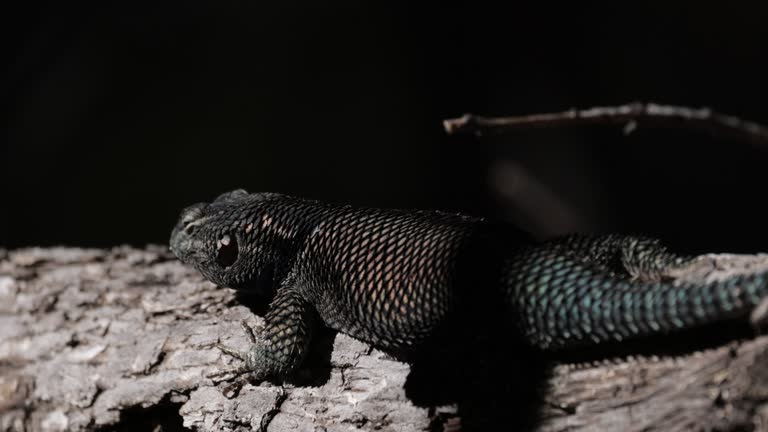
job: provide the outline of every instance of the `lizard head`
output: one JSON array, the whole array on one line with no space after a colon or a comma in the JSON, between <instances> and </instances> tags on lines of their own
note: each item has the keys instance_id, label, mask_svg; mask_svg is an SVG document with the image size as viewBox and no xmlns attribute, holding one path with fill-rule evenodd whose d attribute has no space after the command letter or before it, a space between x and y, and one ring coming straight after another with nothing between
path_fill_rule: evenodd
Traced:
<instances>
[{"instance_id":1,"label":"lizard head","mask_svg":"<svg viewBox=\"0 0 768 432\"><path fill-rule=\"evenodd\" d=\"M243 188L219 195L212 203L197 203L186 208L182 211L170 237L170 250L184 263L192 266L202 273L207 279L221 286L239 289L266 291L270 290L275 262L279 257L281 239L265 226L265 221L269 221L266 203L272 199L282 195L267 193L248 194Z\"/></svg>"}]
</instances>

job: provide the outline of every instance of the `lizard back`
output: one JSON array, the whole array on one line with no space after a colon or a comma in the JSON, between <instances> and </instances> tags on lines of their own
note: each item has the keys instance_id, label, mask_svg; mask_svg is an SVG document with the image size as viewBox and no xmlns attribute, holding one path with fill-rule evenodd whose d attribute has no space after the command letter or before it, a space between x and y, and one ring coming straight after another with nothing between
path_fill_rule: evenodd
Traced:
<instances>
[{"instance_id":1,"label":"lizard back","mask_svg":"<svg viewBox=\"0 0 768 432\"><path fill-rule=\"evenodd\" d=\"M478 219L460 215L436 212L409 212L396 210L338 207L331 215L317 224L311 231L297 257L294 276L300 285L305 286L322 319L327 325L382 348L398 350L407 349L417 344L432 332L456 306L460 261L466 253L468 245L483 223Z\"/></svg>"}]
</instances>

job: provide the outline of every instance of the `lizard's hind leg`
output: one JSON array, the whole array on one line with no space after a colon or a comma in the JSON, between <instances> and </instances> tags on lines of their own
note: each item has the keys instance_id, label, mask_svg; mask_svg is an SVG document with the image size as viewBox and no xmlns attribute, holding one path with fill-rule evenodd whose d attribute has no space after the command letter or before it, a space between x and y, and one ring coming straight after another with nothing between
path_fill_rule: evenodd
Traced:
<instances>
[{"instance_id":1,"label":"lizard's hind leg","mask_svg":"<svg viewBox=\"0 0 768 432\"><path fill-rule=\"evenodd\" d=\"M621 249L622 262L627 271L633 279L645 281L659 281L665 279L672 279L668 271L683 266L696 257L676 254L668 250L666 246L662 244L660 240L653 238L628 236L623 238Z\"/></svg>"},{"instance_id":2,"label":"lizard's hind leg","mask_svg":"<svg viewBox=\"0 0 768 432\"><path fill-rule=\"evenodd\" d=\"M615 277L649 282L667 279L670 270L683 265L695 257L674 254L657 239L648 237L612 234L606 235L589 235L575 234L552 240L542 245L553 253L566 255L575 260L602 271Z\"/></svg>"}]
</instances>

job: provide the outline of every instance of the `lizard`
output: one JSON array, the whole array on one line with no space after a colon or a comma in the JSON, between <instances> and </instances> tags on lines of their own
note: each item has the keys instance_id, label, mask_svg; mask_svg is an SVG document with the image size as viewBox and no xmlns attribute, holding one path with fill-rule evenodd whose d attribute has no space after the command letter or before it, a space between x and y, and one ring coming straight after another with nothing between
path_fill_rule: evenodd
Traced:
<instances>
[{"instance_id":1,"label":"lizard","mask_svg":"<svg viewBox=\"0 0 768 432\"><path fill-rule=\"evenodd\" d=\"M597 235L571 235L539 243L486 219L448 212L366 208L315 201L274 193L250 193L240 189L222 194L210 203L193 204L182 211L170 237L170 249L182 262L198 269L207 279L223 287L254 291L270 300L263 329L257 336L251 335L252 344L246 352L226 351L244 361L238 371L251 373L254 380L287 377L302 364L317 322L405 359L464 304L482 298L490 302L501 301L512 319L517 338L539 351L550 352L608 344L673 333L727 320L745 319L768 293L768 274L757 273L704 284L670 282L663 277L665 270L688 262L692 258L672 253L657 239L613 234Z\"/></svg>"}]
</instances>

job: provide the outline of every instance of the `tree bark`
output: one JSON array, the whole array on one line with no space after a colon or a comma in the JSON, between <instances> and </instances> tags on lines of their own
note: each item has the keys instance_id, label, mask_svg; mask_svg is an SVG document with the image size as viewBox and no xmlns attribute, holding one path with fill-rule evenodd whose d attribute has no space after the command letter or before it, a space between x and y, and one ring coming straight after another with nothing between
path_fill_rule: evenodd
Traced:
<instances>
[{"instance_id":1,"label":"tree bark","mask_svg":"<svg viewBox=\"0 0 768 432\"><path fill-rule=\"evenodd\" d=\"M172 258L164 247L149 247L143 250L121 247L106 251L59 248L0 251L0 427L3 431L126 430L211 430L328 431L371 430L392 431L461 430L462 417L456 406L418 407L406 396L404 386L410 367L344 335L334 340L328 379L315 385L283 387L268 383L237 385L213 382L207 375L237 365L237 361L222 353L215 344L246 348L248 341L239 324L243 320L255 327L261 320L238 301L231 290L218 288ZM555 366L547 382L537 431L768 430L768 337L757 337L675 357L638 356ZM767 256L707 255L673 276L697 282L768 269ZM762 307L754 321L762 321Z\"/></svg>"}]
</instances>

